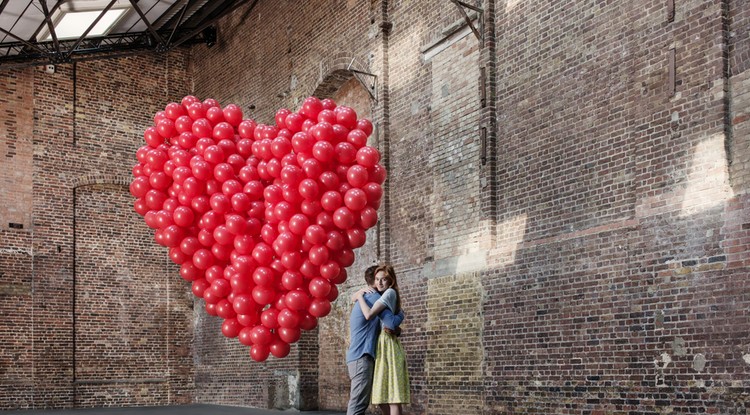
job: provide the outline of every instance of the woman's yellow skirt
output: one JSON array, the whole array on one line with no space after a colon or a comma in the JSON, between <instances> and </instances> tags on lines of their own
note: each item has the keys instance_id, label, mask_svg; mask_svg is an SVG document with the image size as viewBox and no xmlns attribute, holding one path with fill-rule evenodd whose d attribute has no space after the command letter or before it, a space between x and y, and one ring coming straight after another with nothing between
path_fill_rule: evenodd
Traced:
<instances>
[{"instance_id":1,"label":"woman's yellow skirt","mask_svg":"<svg viewBox=\"0 0 750 415\"><path fill-rule=\"evenodd\" d=\"M378 340L374 371L374 376L371 403L373 404L410 403L410 387L405 354L402 346L398 338L381 330Z\"/></svg>"}]
</instances>

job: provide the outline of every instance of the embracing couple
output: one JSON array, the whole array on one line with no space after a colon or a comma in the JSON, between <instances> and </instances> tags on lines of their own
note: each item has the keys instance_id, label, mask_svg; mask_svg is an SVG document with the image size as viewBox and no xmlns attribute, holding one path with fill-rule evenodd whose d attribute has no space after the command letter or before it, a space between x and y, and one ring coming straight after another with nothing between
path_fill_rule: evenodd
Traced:
<instances>
[{"instance_id":1,"label":"embracing couple","mask_svg":"<svg viewBox=\"0 0 750 415\"><path fill-rule=\"evenodd\" d=\"M346 356L349 376L351 381L350 399L348 404L347 415L363 415L370 403L379 406L384 415L401 415L402 404L410 402L409 381L404 350L398 338L400 331L399 326L404 319L395 271L390 265L370 266L365 272L367 287L358 291L352 296L353 306L350 318L350 345Z\"/></svg>"}]
</instances>

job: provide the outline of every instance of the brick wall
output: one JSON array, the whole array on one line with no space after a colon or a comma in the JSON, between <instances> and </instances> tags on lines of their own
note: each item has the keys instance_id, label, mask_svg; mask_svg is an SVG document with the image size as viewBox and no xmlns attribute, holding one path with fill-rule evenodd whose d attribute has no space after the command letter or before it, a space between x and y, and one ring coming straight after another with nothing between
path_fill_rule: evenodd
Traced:
<instances>
[{"instance_id":1,"label":"brick wall","mask_svg":"<svg viewBox=\"0 0 750 415\"><path fill-rule=\"evenodd\" d=\"M57 66L54 75L32 68L2 75L18 79L4 91L18 101L4 108L4 147L16 149L3 154L3 175L19 174L19 181L3 181L2 194L9 199L3 206L17 208L22 215L15 218L13 210L4 210L0 257L3 316L1 364L4 373L0 385L0 409L26 408L155 405L187 403L193 401L193 370L191 348L192 298L163 251L152 242L153 235L133 210L128 187L136 149L141 145L143 132L155 112L164 107L166 100L181 98L187 88L186 53L177 53L166 56L120 59ZM23 223L23 229L7 228L7 222Z\"/></svg>"},{"instance_id":2,"label":"brick wall","mask_svg":"<svg viewBox=\"0 0 750 415\"><path fill-rule=\"evenodd\" d=\"M221 22L216 46L195 45L191 54L115 60L59 67L53 76L30 70L5 74L5 99L19 110L3 113L3 162L26 173L20 181L0 171L4 196L18 213L32 211L22 230L4 228L14 211L1 209L0 292L5 320L0 325L2 340L12 339L0 353L5 373L0 385L1 408L59 406L161 404L191 402L303 409L344 409L349 388L344 366L350 293L361 284L361 271L374 260L389 260L396 266L407 316L402 342L408 355L412 392L411 414L522 414L744 413L750 355L747 323L750 210L748 191L748 2L677 0L672 18L664 1L471 2L485 11L475 22L481 40L465 25L460 8L447 0L396 1L258 2L251 10L246 5ZM297 109L302 99L316 91L371 115L377 129L371 141L382 150L389 174L379 227L372 233L328 317L296 344L287 358L253 363L244 346L220 336L219 319L207 316L200 301L194 303L168 263L156 263L164 254L146 235L128 209L126 187L133 154L151 114L188 93L238 105L259 122L270 123L277 108ZM161 310L169 310L166 337L118 324L119 345L93 329L102 316L142 315L154 330L162 329ZM120 240L138 240L141 262L115 254L104 258L95 247L105 234L113 251ZM115 302L125 277L143 282L128 305ZM373 89L353 79L352 68L377 75ZM138 360L157 356L169 358L160 370ZM106 374L94 357L102 356L115 370ZM22 132L27 120L30 107L34 115L33 131ZM32 196L31 202L8 197L9 191ZM153 293L155 287L168 287L167 300ZM106 314L94 315L98 304L109 304ZM32 89L34 101L17 95Z\"/></svg>"}]
</instances>

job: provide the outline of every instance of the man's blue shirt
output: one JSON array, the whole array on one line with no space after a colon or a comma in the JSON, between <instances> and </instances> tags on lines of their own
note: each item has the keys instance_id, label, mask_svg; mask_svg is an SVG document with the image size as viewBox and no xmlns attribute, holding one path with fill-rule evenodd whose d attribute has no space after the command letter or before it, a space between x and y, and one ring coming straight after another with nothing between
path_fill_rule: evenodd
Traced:
<instances>
[{"instance_id":1,"label":"man's blue shirt","mask_svg":"<svg viewBox=\"0 0 750 415\"><path fill-rule=\"evenodd\" d=\"M346 359L347 363L358 359L367 354L374 358L376 354L377 340L380 330L380 322L382 321L384 326L393 329L399 326L404 319L404 315L401 310L396 316L387 308L380 313L377 318L373 318L366 320L358 303L356 301L352 308L350 319L350 345L346 355ZM380 297L380 293L374 292L364 294L365 302L371 307Z\"/></svg>"}]
</instances>

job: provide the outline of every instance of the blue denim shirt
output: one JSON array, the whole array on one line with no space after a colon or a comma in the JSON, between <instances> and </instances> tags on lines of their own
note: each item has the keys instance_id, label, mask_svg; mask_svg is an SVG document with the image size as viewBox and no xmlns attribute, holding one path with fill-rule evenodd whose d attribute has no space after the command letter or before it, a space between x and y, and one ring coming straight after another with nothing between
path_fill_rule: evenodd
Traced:
<instances>
[{"instance_id":1,"label":"blue denim shirt","mask_svg":"<svg viewBox=\"0 0 750 415\"><path fill-rule=\"evenodd\" d=\"M400 325L404 318L403 310L395 315L387 308L378 314L378 319L373 318L369 320L366 320L358 303L355 302L350 315L350 345L345 358L348 363L358 359L367 354L374 358L376 354L377 340L380 330L381 321L386 328L394 329ZM371 307L380 297L380 293L375 292L364 294L365 302Z\"/></svg>"}]
</instances>

